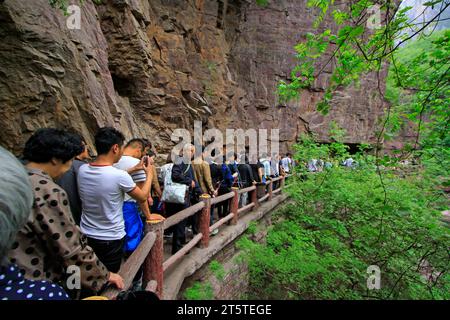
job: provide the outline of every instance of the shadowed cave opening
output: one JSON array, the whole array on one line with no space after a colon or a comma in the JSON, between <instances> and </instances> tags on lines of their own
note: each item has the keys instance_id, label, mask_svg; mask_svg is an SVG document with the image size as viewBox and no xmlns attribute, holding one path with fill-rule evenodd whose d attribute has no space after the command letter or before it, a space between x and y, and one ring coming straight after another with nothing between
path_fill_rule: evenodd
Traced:
<instances>
[{"instance_id":1,"label":"shadowed cave opening","mask_svg":"<svg viewBox=\"0 0 450 320\"><path fill-rule=\"evenodd\" d=\"M112 73L111 74L114 87L114 88L119 95L123 97L132 97L133 95L134 89L133 82L128 79L118 76Z\"/></svg>"}]
</instances>

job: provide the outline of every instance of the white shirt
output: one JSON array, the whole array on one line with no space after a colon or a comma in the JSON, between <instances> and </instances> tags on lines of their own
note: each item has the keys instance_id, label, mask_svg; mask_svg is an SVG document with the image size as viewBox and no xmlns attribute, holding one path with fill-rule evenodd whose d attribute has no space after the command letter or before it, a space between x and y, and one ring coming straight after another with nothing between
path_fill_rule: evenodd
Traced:
<instances>
[{"instance_id":1,"label":"white shirt","mask_svg":"<svg viewBox=\"0 0 450 320\"><path fill-rule=\"evenodd\" d=\"M344 161L344 166L348 167L352 167L354 162L355 161L351 158L349 158Z\"/></svg>"},{"instance_id":2,"label":"white shirt","mask_svg":"<svg viewBox=\"0 0 450 320\"><path fill-rule=\"evenodd\" d=\"M318 171L317 162L317 160L316 159L312 159L312 160L308 162L308 169L310 172L314 172Z\"/></svg>"},{"instance_id":3,"label":"white shirt","mask_svg":"<svg viewBox=\"0 0 450 320\"><path fill-rule=\"evenodd\" d=\"M279 174L279 161L277 160L272 160L270 166L271 164L271 171L273 175L278 176Z\"/></svg>"},{"instance_id":4,"label":"white shirt","mask_svg":"<svg viewBox=\"0 0 450 320\"><path fill-rule=\"evenodd\" d=\"M260 163L263 164L264 168L264 175L266 178L270 177L271 173L271 167L269 159L263 158L261 160L260 158Z\"/></svg>"},{"instance_id":5,"label":"white shirt","mask_svg":"<svg viewBox=\"0 0 450 320\"><path fill-rule=\"evenodd\" d=\"M113 166L118 169L126 171L131 168L138 164L140 161L139 159L129 156L122 156L118 163L115 163ZM134 182L136 183L141 182L145 182L146 180L146 174L144 170L139 170L137 171L132 173L131 176ZM135 202L137 201L131 197L127 194L125 194L125 195L124 201L128 201Z\"/></svg>"},{"instance_id":6,"label":"white shirt","mask_svg":"<svg viewBox=\"0 0 450 320\"><path fill-rule=\"evenodd\" d=\"M91 238L108 241L113 240L120 240L126 235L123 214L124 194L130 192L137 186L129 174L112 166L94 166L87 164L80 167L78 175L78 181L79 195L82 202L82 213L80 226L82 233Z\"/></svg>"},{"instance_id":7,"label":"white shirt","mask_svg":"<svg viewBox=\"0 0 450 320\"><path fill-rule=\"evenodd\" d=\"M288 157L286 157L281 160L281 164L285 172L289 172L290 171L288 166L292 164L292 160Z\"/></svg>"}]
</instances>

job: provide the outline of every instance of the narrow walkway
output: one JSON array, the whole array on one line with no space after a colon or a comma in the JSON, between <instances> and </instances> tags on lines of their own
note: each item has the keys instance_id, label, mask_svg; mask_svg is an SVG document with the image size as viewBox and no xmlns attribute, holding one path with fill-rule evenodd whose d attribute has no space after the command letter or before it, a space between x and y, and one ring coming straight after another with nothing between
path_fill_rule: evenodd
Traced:
<instances>
[{"instance_id":1,"label":"narrow walkway","mask_svg":"<svg viewBox=\"0 0 450 320\"><path fill-rule=\"evenodd\" d=\"M263 203L258 209L249 212L240 217L236 225L226 225L222 226L217 235L210 238L210 242L208 247L202 249L197 247L191 250L189 254L185 256L176 264L167 270L164 274L163 299L176 299L180 289L185 279L193 274L209 261L226 246L235 240L245 232L252 221L258 221L268 213L272 211L279 205L288 199L287 194L282 194L273 198L271 201ZM165 258L167 259L170 255L170 242L168 242L168 246L165 250Z\"/></svg>"}]
</instances>

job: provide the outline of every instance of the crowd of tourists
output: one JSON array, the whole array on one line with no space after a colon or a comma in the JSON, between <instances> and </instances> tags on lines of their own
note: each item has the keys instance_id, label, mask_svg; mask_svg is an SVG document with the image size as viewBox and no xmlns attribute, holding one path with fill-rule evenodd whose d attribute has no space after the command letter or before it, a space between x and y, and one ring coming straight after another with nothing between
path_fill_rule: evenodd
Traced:
<instances>
[{"instance_id":1,"label":"crowd of tourists","mask_svg":"<svg viewBox=\"0 0 450 320\"><path fill-rule=\"evenodd\" d=\"M127 142L120 131L110 127L99 128L94 138L96 157L92 155L86 141L79 134L60 129L48 128L38 130L27 140L20 160L4 149L0 148L0 300L57 300L78 299L99 294L109 286L124 290L124 280L118 273L122 264L136 249L143 238L145 224L154 220L162 220L200 201L200 197L207 195L214 197L230 192L232 187L245 188L291 172L295 164L290 153L282 158L277 154L249 159L246 155L214 153L207 157L204 146L199 153L193 145L186 145L179 155L183 161L173 162L170 154L165 164L157 170L155 162L156 149L146 138L134 138ZM191 229L194 234L199 232L197 214L166 230L166 236L172 238L172 255L180 250L186 242L186 229ZM211 209L211 223L229 214L230 207L229 201L223 201ZM142 289L142 269L133 280L133 291ZM242 206L248 203L248 195L242 194L240 201Z\"/></svg>"}]
</instances>

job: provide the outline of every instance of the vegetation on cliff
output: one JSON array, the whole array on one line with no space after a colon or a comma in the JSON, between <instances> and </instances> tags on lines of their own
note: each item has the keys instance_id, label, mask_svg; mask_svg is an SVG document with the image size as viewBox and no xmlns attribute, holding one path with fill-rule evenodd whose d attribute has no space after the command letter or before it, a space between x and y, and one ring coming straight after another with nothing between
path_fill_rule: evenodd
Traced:
<instances>
[{"instance_id":1,"label":"vegetation on cliff","mask_svg":"<svg viewBox=\"0 0 450 320\"><path fill-rule=\"evenodd\" d=\"M240 243L249 263L251 284L249 298L272 299L450 299L449 254L450 235L448 227L440 220L442 211L449 204L434 173L435 165L402 166L392 158L383 158L383 180L379 179L375 157L362 152L352 156L359 165L353 169L337 165L337 162L348 157L346 146L337 142L331 145L320 145L306 135L297 147L296 160L316 158L326 159L336 164L330 169L315 173L307 172L303 166L298 167L297 174L290 178L288 191L293 202L281 211L267 237L267 243L263 245L244 238ZM369 290L367 268L373 265L380 269L381 281L379 290Z\"/></svg>"}]
</instances>

